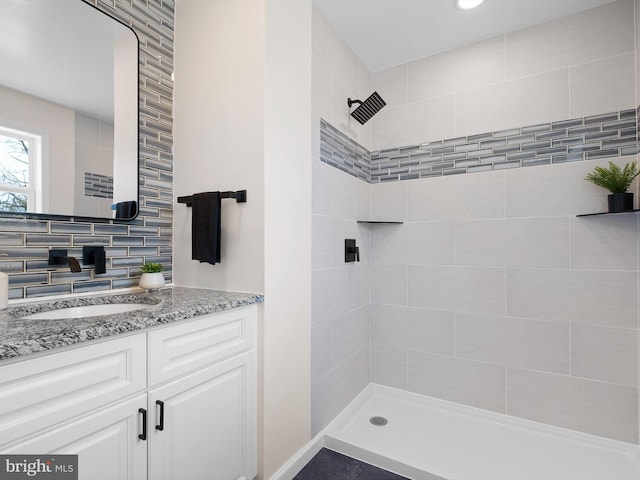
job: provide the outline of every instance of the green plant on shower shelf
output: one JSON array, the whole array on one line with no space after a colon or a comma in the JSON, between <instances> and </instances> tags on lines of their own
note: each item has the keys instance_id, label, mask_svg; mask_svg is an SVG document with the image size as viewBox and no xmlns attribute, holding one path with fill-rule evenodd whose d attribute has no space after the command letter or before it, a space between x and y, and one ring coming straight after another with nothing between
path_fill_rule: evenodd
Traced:
<instances>
[{"instance_id":1,"label":"green plant on shower shelf","mask_svg":"<svg viewBox=\"0 0 640 480\"><path fill-rule=\"evenodd\" d=\"M609 161L609 168L596 166L593 172L587 175L585 179L599 186L608 190L612 193L626 193L632 182L640 173L637 167L637 162L628 163L622 168L613 162Z\"/></svg>"},{"instance_id":2,"label":"green plant on shower shelf","mask_svg":"<svg viewBox=\"0 0 640 480\"><path fill-rule=\"evenodd\" d=\"M140 269L141 274L142 273L158 273L163 271L164 267L159 263L155 263L149 262L150 263L145 263Z\"/></svg>"}]
</instances>

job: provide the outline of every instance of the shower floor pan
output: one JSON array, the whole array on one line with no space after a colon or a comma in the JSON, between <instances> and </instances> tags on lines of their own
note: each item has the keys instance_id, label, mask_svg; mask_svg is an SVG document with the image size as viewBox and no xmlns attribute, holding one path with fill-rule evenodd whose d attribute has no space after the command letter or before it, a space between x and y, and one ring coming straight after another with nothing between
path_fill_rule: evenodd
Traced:
<instances>
[{"instance_id":1,"label":"shower floor pan","mask_svg":"<svg viewBox=\"0 0 640 480\"><path fill-rule=\"evenodd\" d=\"M640 480L640 447L629 444L474 408L378 385L370 384L325 430L324 445L328 448L417 480ZM387 420L387 424L373 417L382 417Z\"/></svg>"}]
</instances>

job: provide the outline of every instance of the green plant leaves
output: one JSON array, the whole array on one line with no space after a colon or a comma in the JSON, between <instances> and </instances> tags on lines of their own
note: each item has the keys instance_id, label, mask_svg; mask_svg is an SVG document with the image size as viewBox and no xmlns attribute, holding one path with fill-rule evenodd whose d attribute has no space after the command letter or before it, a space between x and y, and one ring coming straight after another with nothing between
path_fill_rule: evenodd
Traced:
<instances>
[{"instance_id":1,"label":"green plant leaves","mask_svg":"<svg viewBox=\"0 0 640 480\"><path fill-rule=\"evenodd\" d=\"M594 167L594 171L586 176L585 179L599 186L608 190L612 193L626 193L633 180L640 174L637 168L637 162L628 163L622 168L609 160L609 167L606 168L598 166Z\"/></svg>"},{"instance_id":2,"label":"green plant leaves","mask_svg":"<svg viewBox=\"0 0 640 480\"><path fill-rule=\"evenodd\" d=\"M157 273L162 272L164 268L163 267L160 263L156 263L148 262L150 263L145 263L140 269L141 274L142 273Z\"/></svg>"}]
</instances>

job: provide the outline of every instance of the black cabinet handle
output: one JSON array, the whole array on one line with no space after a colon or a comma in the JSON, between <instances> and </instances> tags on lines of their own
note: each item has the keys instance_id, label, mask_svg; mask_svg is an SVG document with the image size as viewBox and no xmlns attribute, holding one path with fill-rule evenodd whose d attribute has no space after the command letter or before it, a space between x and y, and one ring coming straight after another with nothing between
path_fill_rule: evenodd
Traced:
<instances>
[{"instance_id":1,"label":"black cabinet handle","mask_svg":"<svg viewBox=\"0 0 640 480\"><path fill-rule=\"evenodd\" d=\"M155 426L156 430L163 431L164 429L164 402L159 400L156 400L156 405L160 406L159 422L160 423Z\"/></svg>"},{"instance_id":2,"label":"black cabinet handle","mask_svg":"<svg viewBox=\"0 0 640 480\"><path fill-rule=\"evenodd\" d=\"M138 435L138 438L143 441L147 439L147 410L143 408L139 408L138 412L143 415L142 416L142 433Z\"/></svg>"}]
</instances>

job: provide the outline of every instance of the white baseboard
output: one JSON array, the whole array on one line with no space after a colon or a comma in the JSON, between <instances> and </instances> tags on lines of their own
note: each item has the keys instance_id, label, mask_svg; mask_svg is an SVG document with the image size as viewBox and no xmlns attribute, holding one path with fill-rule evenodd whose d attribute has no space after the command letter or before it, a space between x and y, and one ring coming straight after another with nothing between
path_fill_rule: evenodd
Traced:
<instances>
[{"instance_id":1,"label":"white baseboard","mask_svg":"<svg viewBox=\"0 0 640 480\"><path fill-rule=\"evenodd\" d=\"M324 446L324 430L319 433L301 449L295 454L271 476L269 480L292 480L304 467Z\"/></svg>"}]
</instances>

